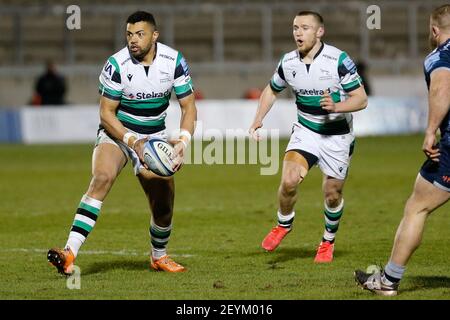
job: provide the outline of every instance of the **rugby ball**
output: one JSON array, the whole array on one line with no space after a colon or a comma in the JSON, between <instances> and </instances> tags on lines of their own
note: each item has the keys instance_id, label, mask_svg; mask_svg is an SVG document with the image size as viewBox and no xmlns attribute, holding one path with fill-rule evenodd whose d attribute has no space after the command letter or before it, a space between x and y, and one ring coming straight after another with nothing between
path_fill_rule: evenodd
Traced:
<instances>
[{"instance_id":1,"label":"rugby ball","mask_svg":"<svg viewBox=\"0 0 450 320\"><path fill-rule=\"evenodd\" d=\"M171 156L173 152L173 148L171 144L161 139L154 138L147 141L144 146L143 155L144 161L151 171L156 174L160 176L172 176L175 172L173 169L173 161L171 160Z\"/></svg>"}]
</instances>

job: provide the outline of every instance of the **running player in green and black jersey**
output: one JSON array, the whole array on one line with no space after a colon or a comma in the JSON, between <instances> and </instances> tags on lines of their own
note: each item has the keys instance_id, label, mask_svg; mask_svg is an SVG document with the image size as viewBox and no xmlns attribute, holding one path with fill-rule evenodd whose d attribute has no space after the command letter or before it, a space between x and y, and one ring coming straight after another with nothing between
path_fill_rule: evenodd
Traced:
<instances>
[{"instance_id":1,"label":"running player in green and black jersey","mask_svg":"<svg viewBox=\"0 0 450 320\"><path fill-rule=\"evenodd\" d=\"M135 172L147 197L152 216L150 229L151 249L150 265L152 269L173 272L185 271L184 267L174 261L167 255L166 248L171 233L174 198L174 177L160 178L147 169L143 161L143 146L149 137L167 138L165 131L165 118L172 90L174 90L182 111L179 138L174 146L174 169L179 170L184 158L184 151L187 147L194 131L197 112L188 65L181 53L157 41L159 35L153 15L139 10L128 17L126 30L127 46L108 59L100 75L100 118L101 122L96 144L93 152L92 169L93 176L87 192L82 198L76 213L65 249L52 248L48 253L48 259L61 273L68 274L73 273L73 264L80 248L95 225L103 202L117 177L130 158Z\"/></svg>"},{"instance_id":2,"label":"running player in green and black jersey","mask_svg":"<svg viewBox=\"0 0 450 320\"><path fill-rule=\"evenodd\" d=\"M353 149L354 141L351 113L365 108L367 104L367 96L354 63L346 53L321 41L324 31L323 18L316 12L304 11L297 14L293 22L293 34L297 49L284 55L281 59L271 81L262 94L254 121L249 130L251 135L258 140L258 130L262 125L262 121L273 105L279 92L290 86L295 94L296 100L298 121L294 123L291 137L284 158L282 177L278 195L279 202L278 217L278 225L271 230L262 243L262 247L268 251L274 250L291 229L295 214L294 209L297 198L297 187L302 182L313 165L318 164L323 174L323 181L325 225L325 230L315 258L316 263L327 263L333 261L334 240L344 208L343 189Z\"/></svg>"}]
</instances>

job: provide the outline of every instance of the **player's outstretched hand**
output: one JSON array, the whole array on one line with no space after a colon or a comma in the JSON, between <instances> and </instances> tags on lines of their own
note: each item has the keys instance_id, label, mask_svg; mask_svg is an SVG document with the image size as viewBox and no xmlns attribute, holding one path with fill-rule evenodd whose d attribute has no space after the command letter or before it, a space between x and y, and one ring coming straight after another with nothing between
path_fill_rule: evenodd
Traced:
<instances>
[{"instance_id":1,"label":"player's outstretched hand","mask_svg":"<svg viewBox=\"0 0 450 320\"><path fill-rule=\"evenodd\" d=\"M331 113L337 112L336 107L336 105L331 96L329 90L326 90L324 94L322 96L320 102L321 108L328 111L329 112L333 112Z\"/></svg>"},{"instance_id":2,"label":"player's outstretched hand","mask_svg":"<svg viewBox=\"0 0 450 320\"><path fill-rule=\"evenodd\" d=\"M252 138L256 141L261 141L262 138L261 137L258 132L258 129L262 128L263 125L261 121L255 121L251 126L249 129L249 133Z\"/></svg>"},{"instance_id":3,"label":"player's outstretched hand","mask_svg":"<svg viewBox=\"0 0 450 320\"><path fill-rule=\"evenodd\" d=\"M174 141L175 142L170 141L174 146L173 155L172 153L173 169L174 171L178 171L182 165L184 161L185 149L187 148L187 144L182 140L181 139Z\"/></svg>"},{"instance_id":4,"label":"player's outstretched hand","mask_svg":"<svg viewBox=\"0 0 450 320\"><path fill-rule=\"evenodd\" d=\"M439 162L439 158L440 154L439 148L436 145L436 136L435 132L432 132L426 131L424 141L422 148L423 151L428 158L433 161L438 162Z\"/></svg>"},{"instance_id":5,"label":"player's outstretched hand","mask_svg":"<svg viewBox=\"0 0 450 320\"><path fill-rule=\"evenodd\" d=\"M147 142L148 138L143 138L134 142L132 149L135 151L138 156L141 163L148 171L149 169L147 165L144 160L143 156L144 144Z\"/></svg>"}]
</instances>

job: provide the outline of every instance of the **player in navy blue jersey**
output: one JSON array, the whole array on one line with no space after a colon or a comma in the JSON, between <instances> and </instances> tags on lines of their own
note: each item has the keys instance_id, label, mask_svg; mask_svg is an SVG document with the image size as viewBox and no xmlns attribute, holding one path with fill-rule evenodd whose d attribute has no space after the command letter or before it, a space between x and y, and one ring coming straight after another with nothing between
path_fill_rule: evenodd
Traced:
<instances>
[{"instance_id":1,"label":"player in navy blue jersey","mask_svg":"<svg viewBox=\"0 0 450 320\"><path fill-rule=\"evenodd\" d=\"M356 269L354 276L357 282L361 287L381 295L392 296L397 294L400 281L405 271L407 262L420 244L426 219L434 210L447 202L450 197L450 97L450 5L446 4L434 10L430 18L430 44L434 50L426 57L424 64L424 72L429 94L429 112L428 123L422 148L427 157L417 177L413 192L406 204L404 211L404 216L398 228L395 238L390 260L382 270L371 274ZM436 135L439 128L441 137L437 144Z\"/></svg>"}]
</instances>

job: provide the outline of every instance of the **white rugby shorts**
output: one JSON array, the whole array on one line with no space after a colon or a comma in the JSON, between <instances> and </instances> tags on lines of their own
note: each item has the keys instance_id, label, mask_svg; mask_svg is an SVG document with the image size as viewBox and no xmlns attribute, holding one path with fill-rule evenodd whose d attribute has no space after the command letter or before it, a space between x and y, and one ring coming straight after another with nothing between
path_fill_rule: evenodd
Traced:
<instances>
[{"instance_id":1,"label":"white rugby shorts","mask_svg":"<svg viewBox=\"0 0 450 320\"><path fill-rule=\"evenodd\" d=\"M351 158L355 138L353 133L351 133L340 135L322 135L312 131L298 123L294 123L293 130L290 140L286 149L286 152L291 151L305 151L317 157L317 164L322 172L326 175L342 180L346 178Z\"/></svg>"},{"instance_id":2,"label":"white rugby shorts","mask_svg":"<svg viewBox=\"0 0 450 320\"><path fill-rule=\"evenodd\" d=\"M113 144L119 147L127 158L127 160L131 159L133 167L134 173L137 176L140 172L141 169L145 169L141 163L138 156L134 150L129 147L122 141L120 141L109 136L104 129L100 129L98 133L96 142L95 146L104 143L108 143ZM140 134L135 132L128 129L129 132L135 133L138 137L138 139L148 138L158 138L167 141L167 135L165 130L160 131L152 134Z\"/></svg>"}]
</instances>

